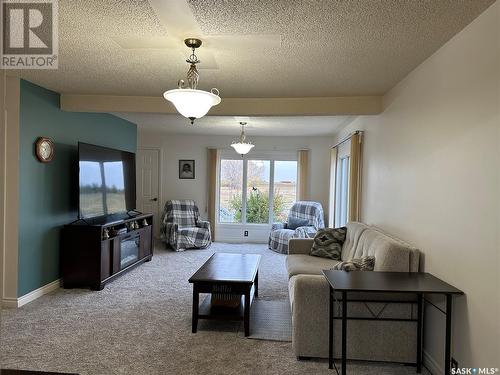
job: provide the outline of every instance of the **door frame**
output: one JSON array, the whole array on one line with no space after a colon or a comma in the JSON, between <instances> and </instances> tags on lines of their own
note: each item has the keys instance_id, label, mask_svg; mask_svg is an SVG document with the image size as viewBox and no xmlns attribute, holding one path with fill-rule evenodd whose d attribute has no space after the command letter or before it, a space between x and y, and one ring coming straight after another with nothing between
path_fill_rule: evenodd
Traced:
<instances>
[{"instance_id":1,"label":"door frame","mask_svg":"<svg viewBox=\"0 0 500 375\"><path fill-rule=\"evenodd\" d=\"M161 147L147 146L138 146L137 149L137 155L141 150L152 151L158 151L158 210L158 222L161 218L164 198L163 199L162 179L163 175L162 171L163 171L162 165L163 155L163 150ZM153 235L155 239L159 239L159 234L160 222L156 223L153 231ZM137 204L137 197L136 198L136 206ZM138 190L136 185L136 192ZM136 179L136 183L137 185L137 177ZM158 233L158 236L155 234Z\"/></svg>"}]
</instances>

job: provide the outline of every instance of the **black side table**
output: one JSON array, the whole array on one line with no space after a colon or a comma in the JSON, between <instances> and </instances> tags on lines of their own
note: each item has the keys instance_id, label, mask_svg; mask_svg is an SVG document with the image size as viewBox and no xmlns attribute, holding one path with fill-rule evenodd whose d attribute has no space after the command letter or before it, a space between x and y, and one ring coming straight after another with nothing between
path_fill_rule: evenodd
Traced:
<instances>
[{"instance_id":1,"label":"black side table","mask_svg":"<svg viewBox=\"0 0 500 375\"><path fill-rule=\"evenodd\" d=\"M417 298L417 348L416 363L417 373L421 373L422 363L423 306L423 294L440 294L446 296L446 311L442 311L446 314L445 361L445 374L450 375L451 359L451 335L452 295L462 295L462 291L428 273L384 272L357 271L351 272L333 270L323 270L324 275L330 285L329 312L329 368L333 369L334 364L333 357L333 336L335 292L341 292L342 298L342 348L341 371L342 375L346 375L347 345L347 312L348 292L390 293L402 293L415 294ZM391 301L397 303L399 301Z\"/></svg>"}]
</instances>

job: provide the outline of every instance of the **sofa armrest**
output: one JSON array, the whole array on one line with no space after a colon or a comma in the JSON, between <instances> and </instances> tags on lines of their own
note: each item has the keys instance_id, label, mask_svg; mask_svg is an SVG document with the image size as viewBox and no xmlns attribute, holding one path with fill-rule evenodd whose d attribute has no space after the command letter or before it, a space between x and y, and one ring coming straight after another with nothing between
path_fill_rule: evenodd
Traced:
<instances>
[{"instance_id":1,"label":"sofa armrest","mask_svg":"<svg viewBox=\"0 0 500 375\"><path fill-rule=\"evenodd\" d=\"M283 229L287 229L287 223L280 223L276 222L278 223L273 223L271 228L271 232L272 231Z\"/></svg>"},{"instance_id":2,"label":"sofa armrest","mask_svg":"<svg viewBox=\"0 0 500 375\"><path fill-rule=\"evenodd\" d=\"M292 344L295 355L299 356L328 357L328 344L329 290L329 286L324 276L316 275L296 275L289 279L289 289L292 312Z\"/></svg>"},{"instance_id":3,"label":"sofa armrest","mask_svg":"<svg viewBox=\"0 0 500 375\"><path fill-rule=\"evenodd\" d=\"M292 238L289 240L288 247L288 253L289 255L294 254L309 254L313 244L313 239L307 238Z\"/></svg>"},{"instance_id":4,"label":"sofa armrest","mask_svg":"<svg viewBox=\"0 0 500 375\"><path fill-rule=\"evenodd\" d=\"M209 221L199 220L197 222L197 227L208 229L210 229L210 223Z\"/></svg>"},{"instance_id":5,"label":"sofa armrest","mask_svg":"<svg viewBox=\"0 0 500 375\"><path fill-rule=\"evenodd\" d=\"M164 223L160 229L161 233L161 240L171 246L175 246L177 240L178 224L176 223L172 223L168 222L170 223Z\"/></svg>"}]
</instances>

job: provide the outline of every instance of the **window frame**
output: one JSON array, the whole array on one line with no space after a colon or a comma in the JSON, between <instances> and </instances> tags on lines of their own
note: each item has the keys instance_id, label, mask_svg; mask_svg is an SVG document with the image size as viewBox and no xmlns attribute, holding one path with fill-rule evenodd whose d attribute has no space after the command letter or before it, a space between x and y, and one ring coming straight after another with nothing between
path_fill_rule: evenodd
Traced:
<instances>
[{"instance_id":1,"label":"window frame","mask_svg":"<svg viewBox=\"0 0 500 375\"><path fill-rule=\"evenodd\" d=\"M222 150L219 154L217 162L217 183L216 212L216 225L219 227L235 227L240 226L263 227L270 227L274 221L274 205L271 203L274 202L274 167L275 161L298 161L298 156L296 152L269 151L261 152L252 152L243 156L237 154L232 150ZM269 192L269 214L268 223L248 223L246 219L246 213L248 174L248 160L263 160L270 161ZM220 197L221 191L220 176L221 160L243 160L242 199L242 205L241 222L230 223L220 222ZM297 166L297 184L298 182L298 164ZM297 189L296 191L296 200L297 198Z\"/></svg>"}]
</instances>

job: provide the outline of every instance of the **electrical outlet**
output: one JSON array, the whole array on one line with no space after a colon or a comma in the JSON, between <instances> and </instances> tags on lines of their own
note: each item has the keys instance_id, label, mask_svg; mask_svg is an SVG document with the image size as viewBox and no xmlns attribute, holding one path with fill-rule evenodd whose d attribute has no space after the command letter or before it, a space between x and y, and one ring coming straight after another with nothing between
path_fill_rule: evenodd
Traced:
<instances>
[{"instance_id":1,"label":"electrical outlet","mask_svg":"<svg viewBox=\"0 0 500 375\"><path fill-rule=\"evenodd\" d=\"M244 233L244 237L248 237L248 235L249 235L247 230L245 230Z\"/></svg>"},{"instance_id":2,"label":"electrical outlet","mask_svg":"<svg viewBox=\"0 0 500 375\"><path fill-rule=\"evenodd\" d=\"M457 359L451 358L451 368L454 369L458 369L458 362L455 360Z\"/></svg>"}]
</instances>

